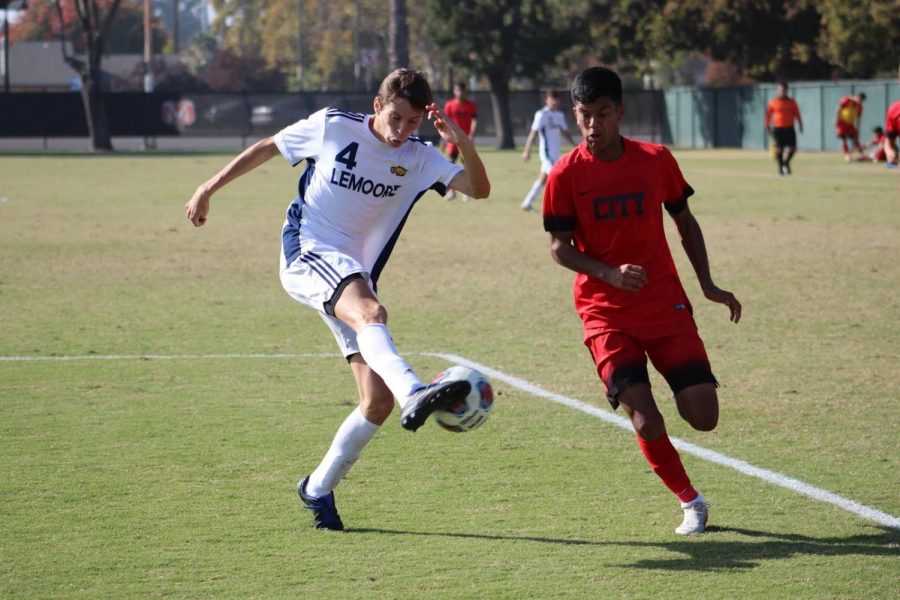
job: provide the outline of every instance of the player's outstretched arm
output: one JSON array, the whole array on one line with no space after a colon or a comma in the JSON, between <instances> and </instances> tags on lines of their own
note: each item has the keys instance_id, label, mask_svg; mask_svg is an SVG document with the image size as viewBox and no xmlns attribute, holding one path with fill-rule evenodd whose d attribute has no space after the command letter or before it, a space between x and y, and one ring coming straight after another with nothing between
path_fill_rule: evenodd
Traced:
<instances>
[{"instance_id":1,"label":"player's outstretched arm","mask_svg":"<svg viewBox=\"0 0 900 600\"><path fill-rule=\"evenodd\" d=\"M457 146L462 157L465 170L454 177L450 184L451 188L474 198L486 198L490 192L490 183L483 163L475 148L473 140L466 135L459 126L433 103L426 107L428 118L433 120L435 127L442 139Z\"/></svg>"},{"instance_id":2,"label":"player's outstretched arm","mask_svg":"<svg viewBox=\"0 0 900 600\"><path fill-rule=\"evenodd\" d=\"M627 264L616 266L611 266L599 261L580 251L572 243L572 232L550 232L550 253L555 262L571 270L602 280L619 289L636 292L645 286L647 282L646 270L640 265Z\"/></svg>"},{"instance_id":3,"label":"player's outstretched arm","mask_svg":"<svg viewBox=\"0 0 900 600\"><path fill-rule=\"evenodd\" d=\"M725 304L730 309L730 321L738 323L741 317L741 304L731 292L721 289L714 284L711 277L707 253L701 228L689 208L685 205L684 209L672 216L676 224L681 237L682 245L693 267L705 297L714 302Z\"/></svg>"},{"instance_id":4,"label":"player's outstretched arm","mask_svg":"<svg viewBox=\"0 0 900 600\"><path fill-rule=\"evenodd\" d=\"M231 181L250 171L274 157L279 153L273 136L262 140L247 148L214 176L199 186L195 191L192 197L185 206L187 218L197 227L205 224L210 207L210 199L213 194Z\"/></svg>"}]
</instances>

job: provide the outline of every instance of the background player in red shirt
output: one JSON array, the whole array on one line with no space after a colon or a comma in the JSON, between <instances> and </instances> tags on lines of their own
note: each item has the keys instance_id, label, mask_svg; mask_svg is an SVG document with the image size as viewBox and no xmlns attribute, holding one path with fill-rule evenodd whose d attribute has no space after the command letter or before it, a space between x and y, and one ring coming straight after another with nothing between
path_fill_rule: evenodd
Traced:
<instances>
[{"instance_id":1,"label":"background player in red shirt","mask_svg":"<svg viewBox=\"0 0 900 600\"><path fill-rule=\"evenodd\" d=\"M864 152L860 142L858 129L863 107L863 103L866 99L866 95L862 93L854 96L842 96L835 111L835 128L837 137L841 140L841 148L847 162L852 160L848 140L852 142L855 149L860 157L864 157Z\"/></svg>"},{"instance_id":2,"label":"background player in red shirt","mask_svg":"<svg viewBox=\"0 0 900 600\"><path fill-rule=\"evenodd\" d=\"M860 160L875 162L886 162L886 155L884 149L884 140L886 139L883 128L877 125L873 130L873 136L869 142L864 146L864 150L869 154Z\"/></svg>"},{"instance_id":3,"label":"background player in red shirt","mask_svg":"<svg viewBox=\"0 0 900 600\"><path fill-rule=\"evenodd\" d=\"M714 430L718 419L717 382L713 374L665 238L663 207L675 221L684 247L707 299L727 305L733 322L740 321L741 305L732 293L718 288L712 281L702 232L686 201L692 193L671 153L664 146L623 138L618 131L624 114L621 78L606 67L592 67L577 75L572 86L573 112L585 140L556 163L549 177L544 199L544 229L550 233L550 253L558 264L577 272L574 285L575 307L584 325L584 343L589 348L614 410L620 404L631 419L641 450L654 471L680 500L685 517L676 534L703 533L709 512L706 501L691 484L679 456L666 433L665 423L652 395L646 363L648 357L672 388L679 413L695 430Z\"/></svg>"},{"instance_id":4,"label":"background player in red shirt","mask_svg":"<svg viewBox=\"0 0 900 600\"><path fill-rule=\"evenodd\" d=\"M885 136L884 147L887 163L890 165L898 165L898 160L897 139L900 134L900 99L891 104L887 111L885 121Z\"/></svg>"},{"instance_id":5,"label":"background player in red shirt","mask_svg":"<svg viewBox=\"0 0 900 600\"><path fill-rule=\"evenodd\" d=\"M790 161L795 154L797 145L794 127L794 120L798 123L800 132L803 132L802 118L796 101L787 95L788 85L782 82L777 85L777 96L770 101L767 107L765 118L765 128L776 144L776 156L780 175L791 175Z\"/></svg>"},{"instance_id":6,"label":"background player in red shirt","mask_svg":"<svg viewBox=\"0 0 900 600\"><path fill-rule=\"evenodd\" d=\"M470 139L474 139L477 128L477 115L478 111L476 103L468 98L467 89L464 82L458 81L453 87L454 98L446 102L444 108L444 113L454 121ZM446 149L451 162L455 163L459 155L459 150L456 144L446 143ZM451 189L445 197L449 200L455 199L455 192ZM463 199L469 200L464 194Z\"/></svg>"}]
</instances>

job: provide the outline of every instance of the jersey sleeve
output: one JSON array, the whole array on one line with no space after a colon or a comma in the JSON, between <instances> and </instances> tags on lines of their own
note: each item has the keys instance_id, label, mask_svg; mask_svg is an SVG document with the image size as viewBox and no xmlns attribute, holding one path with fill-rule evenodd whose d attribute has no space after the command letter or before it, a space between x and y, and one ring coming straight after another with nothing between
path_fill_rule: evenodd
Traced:
<instances>
[{"instance_id":1,"label":"jersey sleeve","mask_svg":"<svg viewBox=\"0 0 900 600\"><path fill-rule=\"evenodd\" d=\"M662 167L661 171L663 179L664 199L664 207L671 214L676 214L682 211L686 208L688 198L695 192L686 181L674 157L668 149L664 148L662 154Z\"/></svg>"},{"instance_id":2,"label":"jersey sleeve","mask_svg":"<svg viewBox=\"0 0 900 600\"><path fill-rule=\"evenodd\" d=\"M274 137L276 145L280 152L289 163L296 165L305 159L317 157L322 148L324 136L326 108L314 113L307 118L300 120L278 132Z\"/></svg>"},{"instance_id":3,"label":"jersey sleeve","mask_svg":"<svg viewBox=\"0 0 900 600\"><path fill-rule=\"evenodd\" d=\"M435 190L441 195L445 194L450 183L456 175L464 170L462 166L451 162L442 154L432 146L428 146L422 151L425 153L424 160L424 169L433 179L433 183L430 187Z\"/></svg>"},{"instance_id":4,"label":"jersey sleeve","mask_svg":"<svg viewBox=\"0 0 900 600\"><path fill-rule=\"evenodd\" d=\"M542 124L544 111L538 109L535 113L531 127L531 131L538 131L542 128Z\"/></svg>"},{"instance_id":5,"label":"jersey sleeve","mask_svg":"<svg viewBox=\"0 0 900 600\"><path fill-rule=\"evenodd\" d=\"M543 207L543 220L544 230L548 232L573 232L576 225L576 214L571 184L565 172L554 168L549 175L545 188Z\"/></svg>"}]
</instances>

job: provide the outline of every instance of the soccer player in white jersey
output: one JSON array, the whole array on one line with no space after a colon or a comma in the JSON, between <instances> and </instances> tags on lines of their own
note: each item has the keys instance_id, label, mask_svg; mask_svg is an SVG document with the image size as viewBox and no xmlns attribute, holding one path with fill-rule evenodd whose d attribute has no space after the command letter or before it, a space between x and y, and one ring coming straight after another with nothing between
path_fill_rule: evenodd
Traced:
<instances>
[{"instance_id":1,"label":"soccer player in white jersey","mask_svg":"<svg viewBox=\"0 0 900 600\"><path fill-rule=\"evenodd\" d=\"M541 169L539 177L534 183L531 189L521 203L522 210L533 211L533 201L543 188L553 166L561 154L561 136L565 137L573 146L577 145L568 129L567 121L563 112L559 110L560 104L560 98L558 92L554 90L548 90L545 94L545 106L536 111L531 128L524 147L522 157L525 162L530 160L531 148L535 138L539 136L539 151L541 162Z\"/></svg>"},{"instance_id":2,"label":"soccer player in white jersey","mask_svg":"<svg viewBox=\"0 0 900 600\"><path fill-rule=\"evenodd\" d=\"M393 409L395 397L401 406L401 426L414 432L434 410L445 407L468 394L469 384L463 380L424 385L404 358L398 354L386 325L388 313L376 295L377 281L414 203L431 188L443 195L449 187L474 198L487 198L491 184L471 139L435 105L429 84L420 72L400 68L385 77L374 100L374 114L368 115L325 108L246 149L213 177L199 186L186 206L187 217L198 227L206 223L212 194L280 153L292 166L306 160L306 168L299 180L299 195L289 206L283 227L280 278L285 291L295 299L316 310L331 329L355 377L360 397L359 406L344 420L320 465L297 485L303 505L312 511L316 529L343 530L343 524L335 506L333 491ZM412 135L426 117L432 120L442 139L459 147L464 167L451 163L435 149Z\"/></svg>"}]
</instances>

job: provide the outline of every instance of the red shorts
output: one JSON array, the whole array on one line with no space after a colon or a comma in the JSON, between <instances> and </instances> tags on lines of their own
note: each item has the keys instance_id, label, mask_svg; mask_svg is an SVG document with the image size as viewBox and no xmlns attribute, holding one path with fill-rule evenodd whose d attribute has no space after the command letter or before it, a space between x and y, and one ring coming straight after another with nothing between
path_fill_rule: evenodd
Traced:
<instances>
[{"instance_id":1,"label":"red shorts","mask_svg":"<svg viewBox=\"0 0 900 600\"><path fill-rule=\"evenodd\" d=\"M606 387L608 400L614 409L618 407L617 395L629 386L639 383L650 384L647 366L648 357L660 374L665 378L674 394L690 386L705 383L719 384L712 373L704 345L698 333L695 323L687 308L669 327L651 327L622 329L606 328L584 341L595 361L598 374Z\"/></svg>"},{"instance_id":2,"label":"red shorts","mask_svg":"<svg viewBox=\"0 0 900 600\"><path fill-rule=\"evenodd\" d=\"M836 136L840 138L847 138L858 139L858 133L857 128L851 125L844 123L838 123L836 126Z\"/></svg>"},{"instance_id":3,"label":"red shorts","mask_svg":"<svg viewBox=\"0 0 900 600\"><path fill-rule=\"evenodd\" d=\"M447 153L449 157L454 160L459 157L459 149L454 143L448 142L446 146Z\"/></svg>"}]
</instances>

